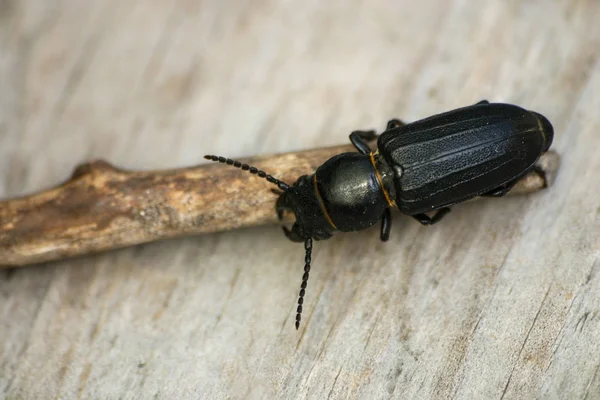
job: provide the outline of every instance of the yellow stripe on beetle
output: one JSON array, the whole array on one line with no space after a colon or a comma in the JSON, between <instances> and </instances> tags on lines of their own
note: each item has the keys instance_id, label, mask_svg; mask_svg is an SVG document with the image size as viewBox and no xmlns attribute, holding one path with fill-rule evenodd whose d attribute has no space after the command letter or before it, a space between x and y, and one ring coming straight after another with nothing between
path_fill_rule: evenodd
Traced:
<instances>
[{"instance_id":1,"label":"yellow stripe on beetle","mask_svg":"<svg viewBox=\"0 0 600 400\"><path fill-rule=\"evenodd\" d=\"M316 173L314 176L313 181L316 194L322 211L326 219L331 226L336 230L338 229L330 217L324 203L321 195L318 188Z\"/></svg>"},{"instance_id":2,"label":"yellow stripe on beetle","mask_svg":"<svg viewBox=\"0 0 600 400\"><path fill-rule=\"evenodd\" d=\"M387 202L390 207L395 207L396 205L395 201L390 198L389 194L385 188L379 171L376 165L375 158L375 154L377 154L372 152L368 155L370 156L371 164L372 164L375 171L376 176L379 183L382 191Z\"/></svg>"}]
</instances>

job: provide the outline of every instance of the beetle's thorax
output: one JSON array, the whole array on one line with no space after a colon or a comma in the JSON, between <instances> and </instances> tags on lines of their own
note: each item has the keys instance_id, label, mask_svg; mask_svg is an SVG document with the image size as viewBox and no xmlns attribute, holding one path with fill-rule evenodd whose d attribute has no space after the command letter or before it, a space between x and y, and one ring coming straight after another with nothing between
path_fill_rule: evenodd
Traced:
<instances>
[{"instance_id":1,"label":"beetle's thorax","mask_svg":"<svg viewBox=\"0 0 600 400\"><path fill-rule=\"evenodd\" d=\"M382 188L381 178L373 163L371 156L357 153L344 153L331 158L318 168L315 174L315 184L318 194L322 198L322 203L336 229L344 232L361 230L374 224L380 219L385 209L389 206Z\"/></svg>"}]
</instances>

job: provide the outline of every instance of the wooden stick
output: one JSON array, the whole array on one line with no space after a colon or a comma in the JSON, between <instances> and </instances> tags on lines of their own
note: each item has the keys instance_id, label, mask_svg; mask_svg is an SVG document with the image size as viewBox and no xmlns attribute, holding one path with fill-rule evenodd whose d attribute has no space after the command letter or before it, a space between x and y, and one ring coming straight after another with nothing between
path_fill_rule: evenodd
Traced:
<instances>
[{"instance_id":1,"label":"wooden stick","mask_svg":"<svg viewBox=\"0 0 600 400\"><path fill-rule=\"evenodd\" d=\"M0 266L14 267L94 253L168 238L276 223L274 185L235 168L213 163L188 168L165 171L135 172L118 169L101 160L79 166L68 181L53 189L21 198L0 202ZM243 160L290 184L303 174L309 174L332 155L355 150L348 145ZM538 175L533 173L523 178L510 194L530 193L542 189L543 182ZM556 153L549 152L540 159L539 166L546 172L548 183L552 181L560 162Z\"/></svg>"}]
</instances>

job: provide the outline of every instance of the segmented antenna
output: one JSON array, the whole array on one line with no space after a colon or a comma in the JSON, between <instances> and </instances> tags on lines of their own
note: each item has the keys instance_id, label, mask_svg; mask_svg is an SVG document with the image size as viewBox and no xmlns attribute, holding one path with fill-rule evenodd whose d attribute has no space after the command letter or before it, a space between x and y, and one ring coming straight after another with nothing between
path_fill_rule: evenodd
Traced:
<instances>
[{"instance_id":1,"label":"segmented antenna","mask_svg":"<svg viewBox=\"0 0 600 400\"><path fill-rule=\"evenodd\" d=\"M308 238L305 242L305 248L306 252L305 255L305 260L304 273L302 278L301 289L299 293L298 304L296 318L295 326L298 331L300 323L302 310L303 300L305 294L305 290L307 286L307 282L309 278L309 274L311 265L312 239Z\"/></svg>"},{"instance_id":2,"label":"segmented antenna","mask_svg":"<svg viewBox=\"0 0 600 400\"><path fill-rule=\"evenodd\" d=\"M263 171L256 168L232 159L227 158L213 155L205 155L204 158L211 161L223 163L243 170L248 171L252 174L258 175L259 177L264 178L268 181L278 186L279 189L286 191L289 189L289 185L277 179L272 176L267 174Z\"/></svg>"}]
</instances>

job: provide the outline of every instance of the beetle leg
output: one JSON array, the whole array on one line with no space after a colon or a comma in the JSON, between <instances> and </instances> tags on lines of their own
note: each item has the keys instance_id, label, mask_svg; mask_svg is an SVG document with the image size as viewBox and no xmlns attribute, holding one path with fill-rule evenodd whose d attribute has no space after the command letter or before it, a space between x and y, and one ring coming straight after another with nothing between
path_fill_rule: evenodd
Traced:
<instances>
[{"instance_id":1,"label":"beetle leg","mask_svg":"<svg viewBox=\"0 0 600 400\"><path fill-rule=\"evenodd\" d=\"M363 139L367 141L370 141L376 139L378 135L377 134L375 130L356 130L358 131L354 131L351 133L355 133Z\"/></svg>"},{"instance_id":2,"label":"beetle leg","mask_svg":"<svg viewBox=\"0 0 600 400\"><path fill-rule=\"evenodd\" d=\"M519 180L515 180L501 186L502 187L496 188L486 193L481 194L480 197L502 197L506 195L512 188L516 183Z\"/></svg>"},{"instance_id":3,"label":"beetle leg","mask_svg":"<svg viewBox=\"0 0 600 400\"><path fill-rule=\"evenodd\" d=\"M476 105L489 104L489 101L487 100L482 100L477 103L476 104Z\"/></svg>"},{"instance_id":4,"label":"beetle leg","mask_svg":"<svg viewBox=\"0 0 600 400\"><path fill-rule=\"evenodd\" d=\"M392 220L391 217L391 213L390 208L386 208L382 217L381 231L380 234L381 241L385 242L388 241L390 233Z\"/></svg>"},{"instance_id":5,"label":"beetle leg","mask_svg":"<svg viewBox=\"0 0 600 400\"><path fill-rule=\"evenodd\" d=\"M501 197L505 196L520 179L521 178L517 178L502 185L502 186L498 187L480 195L480 197Z\"/></svg>"},{"instance_id":6,"label":"beetle leg","mask_svg":"<svg viewBox=\"0 0 600 400\"><path fill-rule=\"evenodd\" d=\"M440 221L445 215L451 211L450 207L445 207L440 209L431 217L423 213L421 214L416 214L412 216L415 219L419 222L424 225L432 225Z\"/></svg>"},{"instance_id":7,"label":"beetle leg","mask_svg":"<svg viewBox=\"0 0 600 400\"><path fill-rule=\"evenodd\" d=\"M371 153L371 150L367 142L367 141L375 139L377 136L374 130L368 131L355 131L351 133L349 137L351 142L358 151L362 154L367 155Z\"/></svg>"},{"instance_id":8,"label":"beetle leg","mask_svg":"<svg viewBox=\"0 0 600 400\"><path fill-rule=\"evenodd\" d=\"M406 124L402 121L398 119L390 119L392 120L388 121L386 128L386 131L389 130L403 126Z\"/></svg>"}]
</instances>

